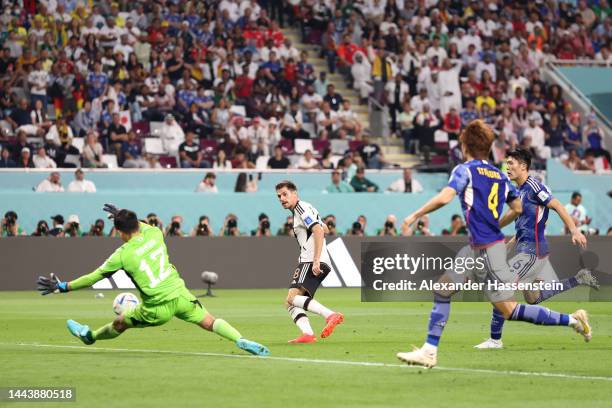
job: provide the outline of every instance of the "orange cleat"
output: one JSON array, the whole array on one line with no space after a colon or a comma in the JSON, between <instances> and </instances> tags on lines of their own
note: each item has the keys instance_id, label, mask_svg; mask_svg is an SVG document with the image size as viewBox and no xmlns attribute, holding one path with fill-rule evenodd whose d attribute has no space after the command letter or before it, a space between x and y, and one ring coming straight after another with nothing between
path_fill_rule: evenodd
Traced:
<instances>
[{"instance_id":1,"label":"orange cleat","mask_svg":"<svg viewBox=\"0 0 612 408\"><path fill-rule=\"evenodd\" d=\"M344 316L340 313L333 313L333 314L329 316L326 320L327 323L323 330L320 337L324 338L329 337L333 332L336 326L340 324L344 321Z\"/></svg>"},{"instance_id":2,"label":"orange cleat","mask_svg":"<svg viewBox=\"0 0 612 408\"><path fill-rule=\"evenodd\" d=\"M288 341L288 343L313 343L317 341L316 337L312 334L305 334L305 333L295 339Z\"/></svg>"}]
</instances>

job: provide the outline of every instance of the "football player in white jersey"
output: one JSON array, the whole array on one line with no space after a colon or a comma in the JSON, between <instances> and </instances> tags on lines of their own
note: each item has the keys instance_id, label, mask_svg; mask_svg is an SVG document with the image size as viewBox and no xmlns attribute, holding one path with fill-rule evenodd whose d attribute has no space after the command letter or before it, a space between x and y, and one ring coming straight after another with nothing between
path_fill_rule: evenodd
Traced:
<instances>
[{"instance_id":1,"label":"football player in white jersey","mask_svg":"<svg viewBox=\"0 0 612 408\"><path fill-rule=\"evenodd\" d=\"M330 336L337 325L343 322L344 316L327 308L313 298L316 291L331 269L331 261L326 249L325 235L328 231L317 210L310 204L300 200L297 193L297 187L290 181L285 180L276 185L276 193L282 207L293 212L293 228L300 250L298 265L291 278L291 282L285 304L291 317L303 334L297 338L289 341L289 343L311 343L317 341L305 311L309 311L323 316L326 320L326 324L321 334L322 339Z\"/></svg>"}]
</instances>

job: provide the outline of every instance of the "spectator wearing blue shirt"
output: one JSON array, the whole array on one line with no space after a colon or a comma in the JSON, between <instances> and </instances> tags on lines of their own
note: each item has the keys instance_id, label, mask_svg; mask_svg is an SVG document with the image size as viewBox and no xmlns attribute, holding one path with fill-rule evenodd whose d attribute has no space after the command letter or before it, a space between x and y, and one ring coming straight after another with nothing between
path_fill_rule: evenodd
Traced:
<instances>
[{"instance_id":1,"label":"spectator wearing blue shirt","mask_svg":"<svg viewBox=\"0 0 612 408\"><path fill-rule=\"evenodd\" d=\"M9 150L5 147L3 147L0 156L0 168L15 168L16 166L16 162L10 157L11 155Z\"/></svg>"},{"instance_id":2,"label":"spectator wearing blue shirt","mask_svg":"<svg viewBox=\"0 0 612 408\"><path fill-rule=\"evenodd\" d=\"M463 127L467 126L471 122L476 119L480 116L475 108L474 100L470 98L471 99L467 99L465 109L460 113L461 125Z\"/></svg>"},{"instance_id":3,"label":"spectator wearing blue shirt","mask_svg":"<svg viewBox=\"0 0 612 408\"><path fill-rule=\"evenodd\" d=\"M588 118L585 134L589 147L585 153L592 153L596 157L604 156L607 159L608 163L612 163L611 158L610 152L604 148L603 141L603 132L601 128L597 125L595 116L592 113Z\"/></svg>"},{"instance_id":4,"label":"spectator wearing blue shirt","mask_svg":"<svg viewBox=\"0 0 612 408\"><path fill-rule=\"evenodd\" d=\"M89 95L90 99L94 99L103 95L106 91L108 84L109 80L107 75L102 71L102 65L98 60L94 64L94 71L89 74L87 78L87 83Z\"/></svg>"},{"instance_id":5,"label":"spectator wearing blue shirt","mask_svg":"<svg viewBox=\"0 0 612 408\"><path fill-rule=\"evenodd\" d=\"M128 138L127 143L122 145L122 153L124 158L123 167L126 168L149 168L148 163L142 156L142 150L139 142L134 131L130 130L128 133Z\"/></svg>"},{"instance_id":6,"label":"spectator wearing blue shirt","mask_svg":"<svg viewBox=\"0 0 612 408\"><path fill-rule=\"evenodd\" d=\"M181 112L185 114L189 112L189 108L196 99L198 95L193 91L191 83L185 81L184 85L184 89L179 90L177 96L177 107Z\"/></svg>"},{"instance_id":7,"label":"spectator wearing blue shirt","mask_svg":"<svg viewBox=\"0 0 612 408\"><path fill-rule=\"evenodd\" d=\"M277 58L276 51L270 51L269 56L269 60L261 65L261 69L262 68L267 79L271 82L276 82L282 69L281 63Z\"/></svg>"}]
</instances>

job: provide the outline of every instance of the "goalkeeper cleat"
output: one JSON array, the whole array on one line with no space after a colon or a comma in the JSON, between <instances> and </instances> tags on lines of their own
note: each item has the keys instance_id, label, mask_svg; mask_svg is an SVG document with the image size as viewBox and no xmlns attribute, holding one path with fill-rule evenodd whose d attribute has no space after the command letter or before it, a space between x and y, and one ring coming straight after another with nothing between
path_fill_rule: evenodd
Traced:
<instances>
[{"instance_id":1,"label":"goalkeeper cleat","mask_svg":"<svg viewBox=\"0 0 612 408\"><path fill-rule=\"evenodd\" d=\"M268 348L258 343L244 338L241 338L236 341L236 345L241 349L250 353L254 355L262 356L266 356L270 354L270 352Z\"/></svg>"},{"instance_id":2,"label":"goalkeeper cleat","mask_svg":"<svg viewBox=\"0 0 612 408\"><path fill-rule=\"evenodd\" d=\"M420 365L426 368L433 368L437 363L437 352L434 350L426 350L425 347L418 348L414 347L412 352L400 352L396 354L397 358L402 361L410 365Z\"/></svg>"},{"instance_id":3,"label":"goalkeeper cleat","mask_svg":"<svg viewBox=\"0 0 612 408\"><path fill-rule=\"evenodd\" d=\"M67 326L70 333L81 340L84 344L89 345L95 343L95 339L94 339L91 331L87 325L83 325L73 320L67 320Z\"/></svg>"},{"instance_id":4,"label":"goalkeeper cleat","mask_svg":"<svg viewBox=\"0 0 612 408\"><path fill-rule=\"evenodd\" d=\"M581 334L584 338L585 342L589 342L592 337L592 331L588 321L588 315L585 310L579 309L571 315L576 321L576 323L570 325L577 333Z\"/></svg>"},{"instance_id":5,"label":"goalkeeper cleat","mask_svg":"<svg viewBox=\"0 0 612 408\"><path fill-rule=\"evenodd\" d=\"M596 277L594 276L590 270L585 268L580 270L575 276L575 278L580 285L584 285L599 290L600 286L598 282Z\"/></svg>"},{"instance_id":6,"label":"goalkeeper cleat","mask_svg":"<svg viewBox=\"0 0 612 408\"><path fill-rule=\"evenodd\" d=\"M303 334L297 338L292 340L289 340L288 343L313 343L317 341L316 337L312 334L307 334L305 333Z\"/></svg>"},{"instance_id":7,"label":"goalkeeper cleat","mask_svg":"<svg viewBox=\"0 0 612 408\"><path fill-rule=\"evenodd\" d=\"M326 320L327 324L326 325L322 331L321 336L323 338L329 337L333 332L336 326L340 324L344 321L344 316L340 313L333 313L333 314L329 316Z\"/></svg>"},{"instance_id":8,"label":"goalkeeper cleat","mask_svg":"<svg viewBox=\"0 0 612 408\"><path fill-rule=\"evenodd\" d=\"M503 347L503 343L501 339L498 340L496 339L489 338L483 342L473 347L476 349L502 349Z\"/></svg>"}]
</instances>

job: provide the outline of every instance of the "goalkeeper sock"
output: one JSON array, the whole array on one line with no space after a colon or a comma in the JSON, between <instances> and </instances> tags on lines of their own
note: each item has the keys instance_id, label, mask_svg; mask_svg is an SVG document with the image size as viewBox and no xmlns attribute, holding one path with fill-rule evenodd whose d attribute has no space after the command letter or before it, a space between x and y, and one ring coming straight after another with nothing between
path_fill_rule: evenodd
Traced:
<instances>
[{"instance_id":1,"label":"goalkeeper sock","mask_svg":"<svg viewBox=\"0 0 612 408\"><path fill-rule=\"evenodd\" d=\"M563 289L551 290L541 290L539 296L535 302L537 304L559 293L561 293L571 289L579 285L578 281L575 277L571 277L571 278L563 280L559 282L563 285Z\"/></svg>"},{"instance_id":2,"label":"goalkeeper sock","mask_svg":"<svg viewBox=\"0 0 612 408\"><path fill-rule=\"evenodd\" d=\"M102 340L113 339L119 336L121 333L114 329L112 322L103 326L96 331L92 332L92 336L94 340Z\"/></svg>"},{"instance_id":3,"label":"goalkeeper sock","mask_svg":"<svg viewBox=\"0 0 612 408\"><path fill-rule=\"evenodd\" d=\"M306 296L295 296L293 302L293 306L318 314L322 316L326 319L334 313L333 311L327 308L317 301L310 297Z\"/></svg>"},{"instance_id":4,"label":"goalkeeper sock","mask_svg":"<svg viewBox=\"0 0 612 408\"><path fill-rule=\"evenodd\" d=\"M216 318L213 324L213 332L233 342L235 342L241 338L242 338L241 334L232 326L229 323L222 319Z\"/></svg>"},{"instance_id":5,"label":"goalkeeper sock","mask_svg":"<svg viewBox=\"0 0 612 408\"><path fill-rule=\"evenodd\" d=\"M538 305L532 305L518 304L513 311L510 317L510 320L530 322L530 323L542 325L551 325L568 326L570 322L570 316L567 314L563 314Z\"/></svg>"},{"instance_id":6,"label":"goalkeeper sock","mask_svg":"<svg viewBox=\"0 0 612 408\"><path fill-rule=\"evenodd\" d=\"M450 297L444 297L434 293L434 305L431 312L428 327L428 335L426 340L426 344L437 348L441 336L450 314Z\"/></svg>"},{"instance_id":7,"label":"goalkeeper sock","mask_svg":"<svg viewBox=\"0 0 612 408\"><path fill-rule=\"evenodd\" d=\"M308 318L306 314L304 309L295 306L291 306L287 309L290 315L294 322L302 332L304 334L314 335L314 333L312 329Z\"/></svg>"},{"instance_id":8,"label":"goalkeeper sock","mask_svg":"<svg viewBox=\"0 0 612 408\"><path fill-rule=\"evenodd\" d=\"M490 328L490 335L491 339L497 340L501 340L503 327L505 320L503 314L494 308L493 310Z\"/></svg>"}]
</instances>

